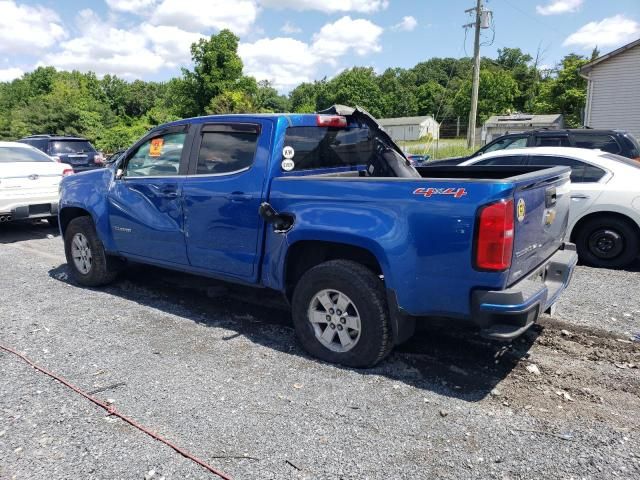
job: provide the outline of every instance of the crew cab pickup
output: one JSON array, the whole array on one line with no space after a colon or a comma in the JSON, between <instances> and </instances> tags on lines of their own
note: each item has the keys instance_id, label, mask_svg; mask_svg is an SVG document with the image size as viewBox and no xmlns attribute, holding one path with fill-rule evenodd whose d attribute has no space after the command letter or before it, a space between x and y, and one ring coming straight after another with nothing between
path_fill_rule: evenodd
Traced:
<instances>
[{"instance_id":1,"label":"crew cab pickup","mask_svg":"<svg viewBox=\"0 0 640 480\"><path fill-rule=\"evenodd\" d=\"M336 106L317 114L259 114L209 116L182 120L155 128L107 168L66 177L61 184L59 220L70 272L78 284L94 287L110 283L127 260L169 268L282 292L291 305L294 326L301 346L317 358L354 367L374 366L397 344L412 336L416 322L438 316L475 325L489 338L510 340L525 332L543 312L551 308L568 283L577 260L574 244L563 242L570 206L568 167L413 167L383 129L362 109Z\"/></svg>"}]
</instances>

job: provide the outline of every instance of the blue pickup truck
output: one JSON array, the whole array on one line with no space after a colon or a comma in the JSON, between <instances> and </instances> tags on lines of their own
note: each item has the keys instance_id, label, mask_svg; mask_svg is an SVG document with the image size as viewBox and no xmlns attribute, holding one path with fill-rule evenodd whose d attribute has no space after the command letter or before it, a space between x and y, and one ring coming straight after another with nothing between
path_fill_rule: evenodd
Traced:
<instances>
[{"instance_id":1,"label":"blue pickup truck","mask_svg":"<svg viewBox=\"0 0 640 480\"><path fill-rule=\"evenodd\" d=\"M373 366L413 333L416 322L439 316L468 323L492 339L511 340L526 331L544 311L550 309L568 283L577 260L574 245L563 242L569 211L569 169L565 167L413 167L383 129L362 109L336 106L317 114L271 114L211 116L187 119L154 128L108 168L69 176L61 184L59 222L70 272L79 285L94 287L110 283L127 261L150 264L282 292L290 304L297 337L306 351L323 360L355 367Z\"/></svg>"}]
</instances>

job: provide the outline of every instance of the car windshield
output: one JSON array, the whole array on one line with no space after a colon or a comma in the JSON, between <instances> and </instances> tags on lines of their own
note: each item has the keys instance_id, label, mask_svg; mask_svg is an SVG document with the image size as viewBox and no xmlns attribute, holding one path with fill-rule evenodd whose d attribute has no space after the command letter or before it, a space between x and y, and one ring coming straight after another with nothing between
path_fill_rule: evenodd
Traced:
<instances>
[{"instance_id":1,"label":"car windshield","mask_svg":"<svg viewBox=\"0 0 640 480\"><path fill-rule=\"evenodd\" d=\"M7 146L3 147L0 147L0 163L13 163L36 162L53 162L54 160L35 148L27 147L16 147Z\"/></svg>"},{"instance_id":2,"label":"car windshield","mask_svg":"<svg viewBox=\"0 0 640 480\"><path fill-rule=\"evenodd\" d=\"M95 152L94 148L88 141L84 140L63 140L59 141L55 141L51 142L50 147L50 152L56 154L68 154L90 152Z\"/></svg>"}]
</instances>

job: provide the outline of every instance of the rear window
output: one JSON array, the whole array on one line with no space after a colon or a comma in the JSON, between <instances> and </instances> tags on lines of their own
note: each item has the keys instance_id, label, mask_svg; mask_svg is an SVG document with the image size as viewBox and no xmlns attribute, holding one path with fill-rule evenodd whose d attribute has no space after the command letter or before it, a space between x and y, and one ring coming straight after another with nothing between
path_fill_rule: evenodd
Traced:
<instances>
[{"instance_id":1,"label":"rear window","mask_svg":"<svg viewBox=\"0 0 640 480\"><path fill-rule=\"evenodd\" d=\"M62 141L52 141L49 146L49 152L55 154L69 154L78 153L95 152L94 148L88 141L84 140L64 140Z\"/></svg>"},{"instance_id":2,"label":"rear window","mask_svg":"<svg viewBox=\"0 0 640 480\"><path fill-rule=\"evenodd\" d=\"M640 162L637 160L631 159L620 155L612 154L607 153L602 155L603 158L607 158L608 159L617 161L633 167L636 168L640 168Z\"/></svg>"},{"instance_id":3,"label":"rear window","mask_svg":"<svg viewBox=\"0 0 640 480\"><path fill-rule=\"evenodd\" d=\"M294 170L324 169L363 166L367 165L374 153L374 140L370 135L370 130L364 127L340 128L322 127L289 127L285 139L285 145L294 148Z\"/></svg>"},{"instance_id":4,"label":"rear window","mask_svg":"<svg viewBox=\"0 0 640 480\"><path fill-rule=\"evenodd\" d=\"M198 157L198 161L196 174L200 175L234 173L249 168L253 163L255 153L257 145L258 135L257 131L205 131L202 135L202 141Z\"/></svg>"},{"instance_id":5,"label":"rear window","mask_svg":"<svg viewBox=\"0 0 640 480\"><path fill-rule=\"evenodd\" d=\"M566 146L570 146L569 140L567 136L548 136L540 136L536 137L535 142L535 146L552 146L557 147Z\"/></svg>"},{"instance_id":6,"label":"rear window","mask_svg":"<svg viewBox=\"0 0 640 480\"><path fill-rule=\"evenodd\" d=\"M573 183L586 183L597 182L606 175L606 171L590 164L571 158L551 156L534 155L529 157L529 165L546 166L569 166L571 169L571 173L570 178Z\"/></svg>"},{"instance_id":7,"label":"rear window","mask_svg":"<svg viewBox=\"0 0 640 480\"><path fill-rule=\"evenodd\" d=\"M528 140L526 136L522 136L520 137L508 137L496 140L495 143L491 144L480 150L481 152L486 153L499 150L508 149L525 148L527 145L527 140Z\"/></svg>"},{"instance_id":8,"label":"rear window","mask_svg":"<svg viewBox=\"0 0 640 480\"><path fill-rule=\"evenodd\" d=\"M584 133L574 133L573 136L575 147L591 149L598 149L615 154L621 151L619 144L612 135L600 134L597 135Z\"/></svg>"},{"instance_id":9,"label":"rear window","mask_svg":"<svg viewBox=\"0 0 640 480\"><path fill-rule=\"evenodd\" d=\"M0 163L13 163L15 162L19 163L28 162L52 162L52 159L38 150L26 147L0 147Z\"/></svg>"}]
</instances>

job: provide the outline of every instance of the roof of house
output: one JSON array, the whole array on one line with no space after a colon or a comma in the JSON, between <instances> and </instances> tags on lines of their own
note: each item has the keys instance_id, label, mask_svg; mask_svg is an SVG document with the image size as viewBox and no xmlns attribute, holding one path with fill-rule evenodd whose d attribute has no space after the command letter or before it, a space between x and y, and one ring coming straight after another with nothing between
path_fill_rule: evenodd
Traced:
<instances>
[{"instance_id":1,"label":"roof of house","mask_svg":"<svg viewBox=\"0 0 640 480\"><path fill-rule=\"evenodd\" d=\"M580 68L580 75L586 78L587 74L593 69L593 67L603 62L608 60L613 57L630 49L640 45L640 37L638 39L623 46L615 50L597 58L586 64Z\"/></svg>"},{"instance_id":2,"label":"roof of house","mask_svg":"<svg viewBox=\"0 0 640 480\"><path fill-rule=\"evenodd\" d=\"M506 115L496 115L491 117L485 122L485 126L501 126L503 125L507 126L518 125L525 126L523 125L532 126L545 126L560 122L562 119L562 114L549 114L539 115L519 113L518 114Z\"/></svg>"},{"instance_id":3,"label":"roof of house","mask_svg":"<svg viewBox=\"0 0 640 480\"><path fill-rule=\"evenodd\" d=\"M389 118L377 119L378 123L383 126L389 126L414 125L418 125L426 120L433 119L433 117L429 115L425 116L401 117L393 118Z\"/></svg>"}]
</instances>

